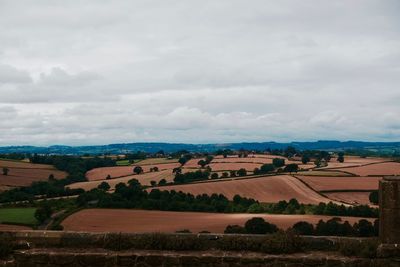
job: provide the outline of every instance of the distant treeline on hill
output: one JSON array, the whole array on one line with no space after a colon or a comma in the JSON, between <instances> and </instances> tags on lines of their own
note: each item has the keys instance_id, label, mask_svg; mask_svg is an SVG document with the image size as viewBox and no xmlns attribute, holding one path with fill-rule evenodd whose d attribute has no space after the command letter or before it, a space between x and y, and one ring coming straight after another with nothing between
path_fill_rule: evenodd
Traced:
<instances>
[{"instance_id":1,"label":"distant treeline on hill","mask_svg":"<svg viewBox=\"0 0 400 267\"><path fill-rule=\"evenodd\" d=\"M0 147L0 154L18 153L59 154L67 155L70 154L80 155L89 154L93 155L96 154L100 155L105 154L118 154L133 153L137 151L141 151L149 153L155 153L161 150L167 153L175 152L185 150L192 152L211 152L220 149L240 150L241 149L259 151L263 151L267 149L284 149L291 146L299 150L355 150L362 151L383 150L379 153L388 153L391 155L395 151L400 151L400 142L372 142L350 141L343 142L337 141L318 141L314 142L292 142L288 143L266 142L246 142L226 144L190 144L168 143L134 143L87 146L64 146L58 145L46 147L26 146L16 146Z\"/></svg>"}]
</instances>

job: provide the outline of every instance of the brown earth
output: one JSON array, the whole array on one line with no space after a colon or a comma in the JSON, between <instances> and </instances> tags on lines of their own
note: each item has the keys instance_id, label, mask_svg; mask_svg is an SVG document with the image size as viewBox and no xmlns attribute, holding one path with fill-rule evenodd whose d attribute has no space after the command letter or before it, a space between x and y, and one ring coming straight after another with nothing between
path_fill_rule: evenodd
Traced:
<instances>
[{"instance_id":1,"label":"brown earth","mask_svg":"<svg viewBox=\"0 0 400 267\"><path fill-rule=\"evenodd\" d=\"M382 177L337 177L315 176L305 176L297 175L297 177L306 183L310 186L317 191L340 190L378 190L379 181Z\"/></svg>"},{"instance_id":2,"label":"brown earth","mask_svg":"<svg viewBox=\"0 0 400 267\"><path fill-rule=\"evenodd\" d=\"M132 179L136 179L143 185L150 185L150 181L155 181L158 183L161 179L165 179L168 182L172 182L174 177L171 170L164 170L157 172L150 172L138 175L131 175L119 178L110 179L106 180L97 180L85 182L74 183L68 186L69 188L74 189L81 188L87 191L97 187L97 186L103 182L107 182L112 189L119 183L126 183Z\"/></svg>"},{"instance_id":3,"label":"brown earth","mask_svg":"<svg viewBox=\"0 0 400 267\"><path fill-rule=\"evenodd\" d=\"M323 193L329 198L338 201L345 202L349 204L356 205L366 205L375 206L371 204L369 200L369 196L370 192L334 192L332 193Z\"/></svg>"},{"instance_id":4,"label":"brown earth","mask_svg":"<svg viewBox=\"0 0 400 267\"><path fill-rule=\"evenodd\" d=\"M42 164L35 164L23 161L4 160L0 160L0 168L6 167L11 168L19 168L38 169L55 169L52 165Z\"/></svg>"},{"instance_id":5,"label":"brown earth","mask_svg":"<svg viewBox=\"0 0 400 267\"><path fill-rule=\"evenodd\" d=\"M322 196L309 188L296 178L288 175L283 175L279 176L271 176L243 179L236 179L220 181L212 181L193 184L177 185L159 187L160 190L171 190L180 191L193 194L193 195L206 194L210 195L214 193L225 195L227 198L232 199L235 195L239 195L243 197L252 198L262 202L271 203L275 203L282 200L289 200L295 197L300 203L311 204L318 204L322 202L328 203L330 200Z\"/></svg>"},{"instance_id":6,"label":"brown earth","mask_svg":"<svg viewBox=\"0 0 400 267\"><path fill-rule=\"evenodd\" d=\"M29 186L32 182L43 181L47 181L50 174L54 175L56 179L62 179L66 177L68 173L53 169L49 169L17 168L9 168L9 172L8 175L4 175L0 171L0 185L10 187Z\"/></svg>"},{"instance_id":7,"label":"brown earth","mask_svg":"<svg viewBox=\"0 0 400 267\"><path fill-rule=\"evenodd\" d=\"M304 221L315 224L320 220L329 220L332 216L300 215L282 215L260 214L233 214L211 213L189 212L148 211L142 210L112 209L86 209L72 215L62 222L65 231L116 232L174 232L180 230L187 229L193 232L208 231L214 233L222 233L227 225L243 225L248 220L254 217L262 217L267 221L276 225L281 228L286 229L290 227L297 222ZM343 221L347 220L352 224L363 218L347 217L342 217Z\"/></svg>"},{"instance_id":8,"label":"brown earth","mask_svg":"<svg viewBox=\"0 0 400 267\"><path fill-rule=\"evenodd\" d=\"M394 162L387 162L383 163L380 163L357 167L341 168L336 169L339 170L348 172L361 176L375 176L396 175L400 175L400 163Z\"/></svg>"},{"instance_id":9,"label":"brown earth","mask_svg":"<svg viewBox=\"0 0 400 267\"><path fill-rule=\"evenodd\" d=\"M135 166L140 166L142 167L144 172L149 172L150 168L157 167L158 167L160 171L163 170L171 170L171 173L173 168L179 167L181 165L178 163L171 163L159 164L141 165L140 162L139 163L131 166L126 166L106 167L96 168L87 172L86 174L86 178L90 181L105 180L108 175L109 175L113 178L131 175L134 175L133 170Z\"/></svg>"}]
</instances>

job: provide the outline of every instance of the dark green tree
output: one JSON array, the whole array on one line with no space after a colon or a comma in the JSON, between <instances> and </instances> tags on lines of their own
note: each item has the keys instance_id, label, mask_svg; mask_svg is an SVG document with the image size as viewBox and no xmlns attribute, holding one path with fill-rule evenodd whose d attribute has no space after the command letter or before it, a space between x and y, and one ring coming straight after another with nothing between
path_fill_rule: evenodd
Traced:
<instances>
[{"instance_id":1,"label":"dark green tree","mask_svg":"<svg viewBox=\"0 0 400 267\"><path fill-rule=\"evenodd\" d=\"M276 225L266 222L263 218L259 217L256 217L249 220L245 223L245 228L247 233L252 234L263 234L274 233L278 231L278 229Z\"/></svg>"}]
</instances>

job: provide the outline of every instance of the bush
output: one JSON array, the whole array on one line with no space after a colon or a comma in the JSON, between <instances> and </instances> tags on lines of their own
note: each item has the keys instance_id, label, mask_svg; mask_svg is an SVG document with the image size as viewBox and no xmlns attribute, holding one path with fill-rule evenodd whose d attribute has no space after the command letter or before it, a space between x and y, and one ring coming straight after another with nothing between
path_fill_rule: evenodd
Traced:
<instances>
[{"instance_id":1,"label":"bush","mask_svg":"<svg viewBox=\"0 0 400 267\"><path fill-rule=\"evenodd\" d=\"M294 232L300 235L313 235L314 233L314 228L313 224L307 223L309 222L301 221L296 223L295 223L292 228L293 228Z\"/></svg>"},{"instance_id":2,"label":"bush","mask_svg":"<svg viewBox=\"0 0 400 267\"><path fill-rule=\"evenodd\" d=\"M12 253L13 249L12 242L11 238L10 238L6 236L1 236L0 241L0 259L4 259L6 258Z\"/></svg>"},{"instance_id":3,"label":"bush","mask_svg":"<svg viewBox=\"0 0 400 267\"><path fill-rule=\"evenodd\" d=\"M238 170L237 173L238 176L246 176L247 174L247 173L246 169L242 168Z\"/></svg>"},{"instance_id":4,"label":"bush","mask_svg":"<svg viewBox=\"0 0 400 267\"><path fill-rule=\"evenodd\" d=\"M259 171L262 175L262 173L266 173L271 172L275 170L275 168L273 164L264 164L260 167L260 171Z\"/></svg>"},{"instance_id":5,"label":"bush","mask_svg":"<svg viewBox=\"0 0 400 267\"><path fill-rule=\"evenodd\" d=\"M228 225L224 231L225 234L246 234L246 229L244 227L237 225Z\"/></svg>"},{"instance_id":6,"label":"bush","mask_svg":"<svg viewBox=\"0 0 400 267\"><path fill-rule=\"evenodd\" d=\"M355 239L344 239L339 242L339 252L344 255L347 256L357 256L367 258L375 258L376 256L377 250L379 243L380 242L376 239L354 240Z\"/></svg>"},{"instance_id":7,"label":"bush","mask_svg":"<svg viewBox=\"0 0 400 267\"><path fill-rule=\"evenodd\" d=\"M272 162L273 165L277 168L285 166L285 159L278 158L274 158Z\"/></svg>"},{"instance_id":8,"label":"bush","mask_svg":"<svg viewBox=\"0 0 400 267\"><path fill-rule=\"evenodd\" d=\"M377 205L379 204L379 195L378 191L374 191L370 193L369 196L369 201L374 204Z\"/></svg>"},{"instance_id":9,"label":"bush","mask_svg":"<svg viewBox=\"0 0 400 267\"><path fill-rule=\"evenodd\" d=\"M278 231L278 229L276 225L268 223L264 219L259 217L256 217L249 220L245 223L245 228L247 233L252 234L263 234L274 233Z\"/></svg>"},{"instance_id":10,"label":"bush","mask_svg":"<svg viewBox=\"0 0 400 267\"><path fill-rule=\"evenodd\" d=\"M264 212L264 209L262 205L258 203L255 203L250 206L249 207L247 211L249 213L260 213Z\"/></svg>"}]
</instances>

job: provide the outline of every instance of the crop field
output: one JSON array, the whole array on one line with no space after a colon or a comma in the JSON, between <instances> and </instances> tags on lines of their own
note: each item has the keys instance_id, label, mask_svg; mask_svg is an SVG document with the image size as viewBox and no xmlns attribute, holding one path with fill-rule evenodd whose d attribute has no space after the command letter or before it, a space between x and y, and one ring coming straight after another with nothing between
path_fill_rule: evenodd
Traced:
<instances>
[{"instance_id":1,"label":"crop field","mask_svg":"<svg viewBox=\"0 0 400 267\"><path fill-rule=\"evenodd\" d=\"M138 175L134 175L124 176L124 177L105 180L94 180L86 182L81 182L68 185L69 188L74 189L81 188L85 190L90 190L95 188L103 182L107 182L110 186L112 190L118 183L126 183L132 179L136 179L143 185L150 185L150 181L155 181L158 183L161 179L165 179L168 183L169 182L173 181L174 176L170 170L163 170L165 171L154 172L150 172Z\"/></svg>"},{"instance_id":2,"label":"crop field","mask_svg":"<svg viewBox=\"0 0 400 267\"><path fill-rule=\"evenodd\" d=\"M304 221L315 224L322 219L326 221L332 218L331 216L303 215L282 215L260 214L229 214L217 213L183 212L153 211L137 210L115 209L85 209L70 216L62 222L65 230L70 231L113 232L172 232L187 229L195 233L202 231L208 231L212 233L223 233L226 226L235 224L243 226L246 221L254 217L261 217L283 229L287 229L297 222ZM363 218L343 217L343 221L348 221L352 224ZM121 218L119 221L114 218Z\"/></svg>"},{"instance_id":3,"label":"crop field","mask_svg":"<svg viewBox=\"0 0 400 267\"><path fill-rule=\"evenodd\" d=\"M337 158L333 158L328 162L328 166L326 166L319 169L323 169L338 168L351 167L356 167L371 164L384 162L389 160L388 159L382 158L372 158L374 157L368 158L364 158L352 156L345 156L345 162L341 163L337 161Z\"/></svg>"},{"instance_id":4,"label":"crop field","mask_svg":"<svg viewBox=\"0 0 400 267\"><path fill-rule=\"evenodd\" d=\"M0 159L0 168L6 167L9 168L17 168L24 169L22 168L31 169L48 169L52 170L56 169L51 165L41 164L35 164L23 161L10 160Z\"/></svg>"},{"instance_id":5,"label":"crop field","mask_svg":"<svg viewBox=\"0 0 400 267\"><path fill-rule=\"evenodd\" d=\"M37 221L34 216L34 214L36 210L35 208L0 208L0 223L5 223L12 224L14 223L19 224L34 225L38 222Z\"/></svg>"},{"instance_id":6,"label":"crop field","mask_svg":"<svg viewBox=\"0 0 400 267\"><path fill-rule=\"evenodd\" d=\"M170 163L177 163L178 161L178 159L174 159L160 158L150 158L142 160L137 163L138 164L142 166L143 165L163 164Z\"/></svg>"},{"instance_id":7,"label":"crop field","mask_svg":"<svg viewBox=\"0 0 400 267\"><path fill-rule=\"evenodd\" d=\"M176 167L179 167L181 165L178 163L168 163L162 164L146 165L142 165L140 163L130 166L105 167L94 169L86 173L86 178L90 181L92 181L105 180L108 175L110 175L112 179L113 178L126 176L133 175L133 170L135 166L140 166L142 167L144 172L149 172L150 168L157 167L158 167L160 171L163 170L170 170L171 174L172 173L172 169Z\"/></svg>"},{"instance_id":8,"label":"crop field","mask_svg":"<svg viewBox=\"0 0 400 267\"><path fill-rule=\"evenodd\" d=\"M313 176L302 176L298 175L297 177L314 189L314 190L319 191L342 190L377 190L378 188L380 177L335 177Z\"/></svg>"},{"instance_id":9,"label":"crop field","mask_svg":"<svg viewBox=\"0 0 400 267\"><path fill-rule=\"evenodd\" d=\"M32 167L33 164L28 164L28 168L7 167L9 170L8 175L4 175L0 171L0 186L10 187L29 186L32 182L43 181L47 181L50 174L54 175L55 179L61 179L66 177L67 173L54 169L51 165L45 165L52 168L43 168L43 166L39 166L37 169ZM21 164L27 164L26 162ZM16 166L22 166L17 164Z\"/></svg>"},{"instance_id":10,"label":"crop field","mask_svg":"<svg viewBox=\"0 0 400 267\"><path fill-rule=\"evenodd\" d=\"M354 205L369 205L374 206L370 203L369 199L369 196L370 192L334 192L330 193L323 193L329 198L338 201L343 202Z\"/></svg>"},{"instance_id":11,"label":"crop field","mask_svg":"<svg viewBox=\"0 0 400 267\"><path fill-rule=\"evenodd\" d=\"M400 163L394 162L385 162L383 163L371 164L369 165L357 167L341 168L335 169L338 170L349 172L360 176L377 176L396 175L400 175Z\"/></svg>"},{"instance_id":12,"label":"crop field","mask_svg":"<svg viewBox=\"0 0 400 267\"><path fill-rule=\"evenodd\" d=\"M307 204L317 204L321 202L327 202L331 201L312 190L306 186L299 180L289 175L282 175L280 176L270 176L245 179L236 179L211 182L203 182L194 184L178 185L166 186L160 187L160 190L171 190L180 191L193 194L193 195L206 194L210 195L214 193L225 195L227 198L232 199L237 194L243 197L252 198L264 203L275 203L282 200L289 200L295 197L299 202Z\"/></svg>"}]
</instances>

